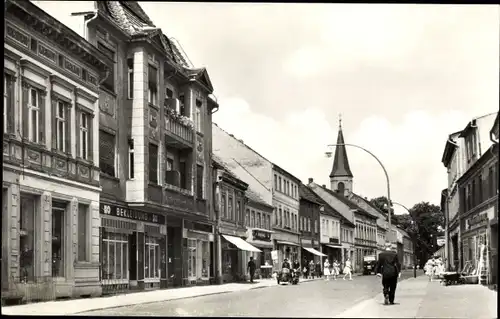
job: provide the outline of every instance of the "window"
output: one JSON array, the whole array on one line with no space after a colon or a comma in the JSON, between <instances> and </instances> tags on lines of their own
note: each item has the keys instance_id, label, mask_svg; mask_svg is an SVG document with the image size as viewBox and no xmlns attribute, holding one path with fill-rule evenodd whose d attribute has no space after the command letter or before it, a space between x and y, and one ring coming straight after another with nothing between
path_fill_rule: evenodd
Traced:
<instances>
[{"instance_id":1,"label":"window","mask_svg":"<svg viewBox=\"0 0 500 319\"><path fill-rule=\"evenodd\" d=\"M35 249L34 251L35 237L35 217L37 213L35 206L35 198L27 195L21 194L20 203L20 215L19 219L20 235L20 241L19 246L21 251L19 263L21 282L33 282L35 273L34 265Z\"/></svg>"},{"instance_id":2,"label":"window","mask_svg":"<svg viewBox=\"0 0 500 319\"><path fill-rule=\"evenodd\" d=\"M88 159L89 155L89 151L90 145L89 146L90 122L90 118L89 114L82 112L80 114L80 130L79 135L80 155L82 159Z\"/></svg>"},{"instance_id":3,"label":"window","mask_svg":"<svg viewBox=\"0 0 500 319\"><path fill-rule=\"evenodd\" d=\"M130 139L128 145L129 143L129 149L128 153L129 157L129 170L128 175L129 173L129 179L134 179L134 140L132 139Z\"/></svg>"},{"instance_id":4,"label":"window","mask_svg":"<svg viewBox=\"0 0 500 319\"><path fill-rule=\"evenodd\" d=\"M490 168L489 166L488 179L488 185L489 191L488 189L489 197L492 198L495 194L496 192L494 182L495 178L494 173L494 168L492 165Z\"/></svg>"},{"instance_id":5,"label":"window","mask_svg":"<svg viewBox=\"0 0 500 319\"><path fill-rule=\"evenodd\" d=\"M126 234L105 232L103 237L102 250L102 264L103 280L128 280L128 250L128 237Z\"/></svg>"},{"instance_id":6,"label":"window","mask_svg":"<svg viewBox=\"0 0 500 319\"><path fill-rule=\"evenodd\" d=\"M38 90L31 88L29 91L28 109L29 131L29 140L32 142L39 143L39 130L40 102L40 98Z\"/></svg>"},{"instance_id":7,"label":"window","mask_svg":"<svg viewBox=\"0 0 500 319\"><path fill-rule=\"evenodd\" d=\"M180 187L184 189L187 189L187 182L186 175L187 167L186 160L187 159L181 158L179 162L180 179Z\"/></svg>"},{"instance_id":8,"label":"window","mask_svg":"<svg viewBox=\"0 0 500 319\"><path fill-rule=\"evenodd\" d=\"M128 78L128 97L129 99L133 99L133 95L134 85L133 87L134 82L133 69L133 65L134 61L133 58L129 58L130 59L127 59L128 72L127 70Z\"/></svg>"},{"instance_id":9,"label":"window","mask_svg":"<svg viewBox=\"0 0 500 319\"><path fill-rule=\"evenodd\" d=\"M255 211L252 210L251 213L251 227L253 228L257 227L256 224L256 220Z\"/></svg>"},{"instance_id":10,"label":"window","mask_svg":"<svg viewBox=\"0 0 500 319\"><path fill-rule=\"evenodd\" d=\"M169 89L171 88L166 88L166 97L169 98L173 98L174 95L173 90Z\"/></svg>"},{"instance_id":11,"label":"window","mask_svg":"<svg viewBox=\"0 0 500 319\"><path fill-rule=\"evenodd\" d=\"M13 89L14 85L13 84L11 75L4 74L4 97L3 120L4 128L3 132L5 133L13 131L11 126L13 114L12 113L14 105L13 100Z\"/></svg>"},{"instance_id":12,"label":"window","mask_svg":"<svg viewBox=\"0 0 500 319\"><path fill-rule=\"evenodd\" d=\"M158 146L154 144L150 143L149 146L149 180L151 183L158 184Z\"/></svg>"},{"instance_id":13,"label":"window","mask_svg":"<svg viewBox=\"0 0 500 319\"><path fill-rule=\"evenodd\" d=\"M195 120L196 128L198 132L202 132L203 131L202 124L202 103L200 100L196 99L196 107Z\"/></svg>"},{"instance_id":14,"label":"window","mask_svg":"<svg viewBox=\"0 0 500 319\"><path fill-rule=\"evenodd\" d=\"M231 220L234 220L233 207L233 198L232 196L228 196L228 214L227 218Z\"/></svg>"},{"instance_id":15,"label":"window","mask_svg":"<svg viewBox=\"0 0 500 319\"><path fill-rule=\"evenodd\" d=\"M158 105L157 94L158 90L158 86L157 69L150 65L148 69L148 102L153 105Z\"/></svg>"},{"instance_id":16,"label":"window","mask_svg":"<svg viewBox=\"0 0 500 319\"><path fill-rule=\"evenodd\" d=\"M277 176L278 175L274 174L274 189L277 190L278 188L278 181Z\"/></svg>"},{"instance_id":17,"label":"window","mask_svg":"<svg viewBox=\"0 0 500 319\"><path fill-rule=\"evenodd\" d=\"M82 261L86 262L89 261L88 247L89 247L88 235L89 229L89 206L80 204L78 206L78 261Z\"/></svg>"},{"instance_id":18,"label":"window","mask_svg":"<svg viewBox=\"0 0 500 319\"><path fill-rule=\"evenodd\" d=\"M113 177L115 176L115 135L106 132L100 129L99 144L99 164L101 172Z\"/></svg>"},{"instance_id":19,"label":"window","mask_svg":"<svg viewBox=\"0 0 500 319\"><path fill-rule=\"evenodd\" d=\"M53 201L52 206L52 277L64 277L65 273L64 271L65 250L65 219L66 203L61 203Z\"/></svg>"},{"instance_id":20,"label":"window","mask_svg":"<svg viewBox=\"0 0 500 319\"><path fill-rule=\"evenodd\" d=\"M261 220L261 216L260 212L257 212L257 223L256 227L258 228L262 228Z\"/></svg>"},{"instance_id":21,"label":"window","mask_svg":"<svg viewBox=\"0 0 500 319\"><path fill-rule=\"evenodd\" d=\"M311 220L309 217L308 222L308 227L307 225L308 229L308 230L306 231L311 232Z\"/></svg>"},{"instance_id":22,"label":"window","mask_svg":"<svg viewBox=\"0 0 500 319\"><path fill-rule=\"evenodd\" d=\"M210 263L210 255L209 242L193 239L188 239L188 276L190 280L194 280L200 278L208 278L209 274L208 268Z\"/></svg>"},{"instance_id":23,"label":"window","mask_svg":"<svg viewBox=\"0 0 500 319\"><path fill-rule=\"evenodd\" d=\"M101 85L105 88L112 92L115 92L115 63L113 63L113 66L109 69L109 73L107 78L105 80ZM114 61L115 61L115 52L104 45L100 42L99 41L97 46L100 51L101 51L107 56Z\"/></svg>"},{"instance_id":24,"label":"window","mask_svg":"<svg viewBox=\"0 0 500 319\"><path fill-rule=\"evenodd\" d=\"M278 177L278 191L280 191L281 193L282 189L282 182L281 177Z\"/></svg>"},{"instance_id":25,"label":"window","mask_svg":"<svg viewBox=\"0 0 500 319\"><path fill-rule=\"evenodd\" d=\"M202 165L197 165L196 170L196 181L197 185L196 190L197 198L202 199L203 197L203 189L204 173L204 169Z\"/></svg>"},{"instance_id":26,"label":"window","mask_svg":"<svg viewBox=\"0 0 500 319\"><path fill-rule=\"evenodd\" d=\"M470 208L472 209L473 208L477 205L476 200L477 200L476 195L476 182L474 179L472 182L472 187L471 200L471 204Z\"/></svg>"},{"instance_id":27,"label":"window","mask_svg":"<svg viewBox=\"0 0 500 319\"><path fill-rule=\"evenodd\" d=\"M222 216L223 218L227 218L227 209L226 196L224 192L222 195L221 193L222 210Z\"/></svg>"},{"instance_id":28,"label":"window","mask_svg":"<svg viewBox=\"0 0 500 319\"><path fill-rule=\"evenodd\" d=\"M245 226L250 227L250 211L247 207L246 211L245 222Z\"/></svg>"},{"instance_id":29,"label":"window","mask_svg":"<svg viewBox=\"0 0 500 319\"><path fill-rule=\"evenodd\" d=\"M271 219L270 215L267 215L267 229L271 229Z\"/></svg>"},{"instance_id":30,"label":"window","mask_svg":"<svg viewBox=\"0 0 500 319\"><path fill-rule=\"evenodd\" d=\"M160 279L160 249L158 241L156 238L148 236L145 237L144 262L144 279Z\"/></svg>"},{"instance_id":31,"label":"window","mask_svg":"<svg viewBox=\"0 0 500 319\"><path fill-rule=\"evenodd\" d=\"M241 214L241 204L239 200L237 200L236 203L236 221L242 221L243 217Z\"/></svg>"},{"instance_id":32,"label":"window","mask_svg":"<svg viewBox=\"0 0 500 319\"><path fill-rule=\"evenodd\" d=\"M283 227L283 220L282 209L281 207L277 210L279 211L278 218L278 223L279 227Z\"/></svg>"},{"instance_id":33,"label":"window","mask_svg":"<svg viewBox=\"0 0 500 319\"><path fill-rule=\"evenodd\" d=\"M318 233L318 225L317 220L314 220L314 232L317 233Z\"/></svg>"}]
</instances>

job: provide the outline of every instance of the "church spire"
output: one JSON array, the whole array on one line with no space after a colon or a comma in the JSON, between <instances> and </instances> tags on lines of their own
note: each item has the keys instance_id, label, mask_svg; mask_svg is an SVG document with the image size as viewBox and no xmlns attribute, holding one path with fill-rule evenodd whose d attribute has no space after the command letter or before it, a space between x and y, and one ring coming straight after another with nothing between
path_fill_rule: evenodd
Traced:
<instances>
[{"instance_id":1,"label":"church spire","mask_svg":"<svg viewBox=\"0 0 500 319\"><path fill-rule=\"evenodd\" d=\"M348 160L343 134L342 129L342 121L340 113L339 116L339 127L337 141L336 145L333 165L332 170L329 177L331 178L340 177L347 177L352 178L353 176L352 172L351 172Z\"/></svg>"}]
</instances>

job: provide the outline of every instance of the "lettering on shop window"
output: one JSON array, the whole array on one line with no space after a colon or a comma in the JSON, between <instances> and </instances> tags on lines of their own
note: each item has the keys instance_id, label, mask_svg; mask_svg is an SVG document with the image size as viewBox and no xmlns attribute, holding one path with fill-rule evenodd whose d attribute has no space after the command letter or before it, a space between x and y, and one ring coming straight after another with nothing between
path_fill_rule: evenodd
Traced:
<instances>
[{"instance_id":1,"label":"lettering on shop window","mask_svg":"<svg viewBox=\"0 0 500 319\"><path fill-rule=\"evenodd\" d=\"M134 220L143 221L154 223L163 224L165 223L165 217L160 215L148 212L132 210L132 209L125 208L104 204L100 204L100 213L106 215L119 217L126 218Z\"/></svg>"}]
</instances>

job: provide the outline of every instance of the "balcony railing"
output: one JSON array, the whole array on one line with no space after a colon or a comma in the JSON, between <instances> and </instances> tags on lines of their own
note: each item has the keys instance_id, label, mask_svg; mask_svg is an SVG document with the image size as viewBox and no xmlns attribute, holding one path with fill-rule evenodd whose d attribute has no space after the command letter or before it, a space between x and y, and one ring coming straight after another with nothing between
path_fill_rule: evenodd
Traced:
<instances>
[{"instance_id":1,"label":"balcony railing","mask_svg":"<svg viewBox=\"0 0 500 319\"><path fill-rule=\"evenodd\" d=\"M166 99L165 102L165 127L166 131L173 135L182 141L192 146L194 140L193 129L193 122L187 117L178 113L175 108L170 104L174 104L178 100L172 99Z\"/></svg>"}]
</instances>

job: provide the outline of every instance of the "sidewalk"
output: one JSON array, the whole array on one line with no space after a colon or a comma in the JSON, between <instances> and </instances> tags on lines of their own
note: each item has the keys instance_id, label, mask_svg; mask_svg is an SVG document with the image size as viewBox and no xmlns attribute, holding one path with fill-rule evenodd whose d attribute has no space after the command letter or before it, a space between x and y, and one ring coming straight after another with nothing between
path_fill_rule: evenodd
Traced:
<instances>
[{"instance_id":1,"label":"sidewalk","mask_svg":"<svg viewBox=\"0 0 500 319\"><path fill-rule=\"evenodd\" d=\"M269 287L278 285L275 279L261 279L252 284L250 283L231 283L220 285L178 288L152 291L136 292L111 296L92 298L44 302L13 306L5 306L1 309L3 315L70 315L90 311L118 307L127 306L195 297L210 295L250 290ZM302 283L319 279L300 279L301 284Z\"/></svg>"},{"instance_id":2,"label":"sidewalk","mask_svg":"<svg viewBox=\"0 0 500 319\"><path fill-rule=\"evenodd\" d=\"M497 318L497 293L481 285L459 285L446 287L435 281L429 283L428 276L420 276L416 278L411 278L398 283L396 295L395 305L384 306L382 293L378 294L375 298L363 301L351 308L335 317L340 318L451 318Z\"/></svg>"}]
</instances>

